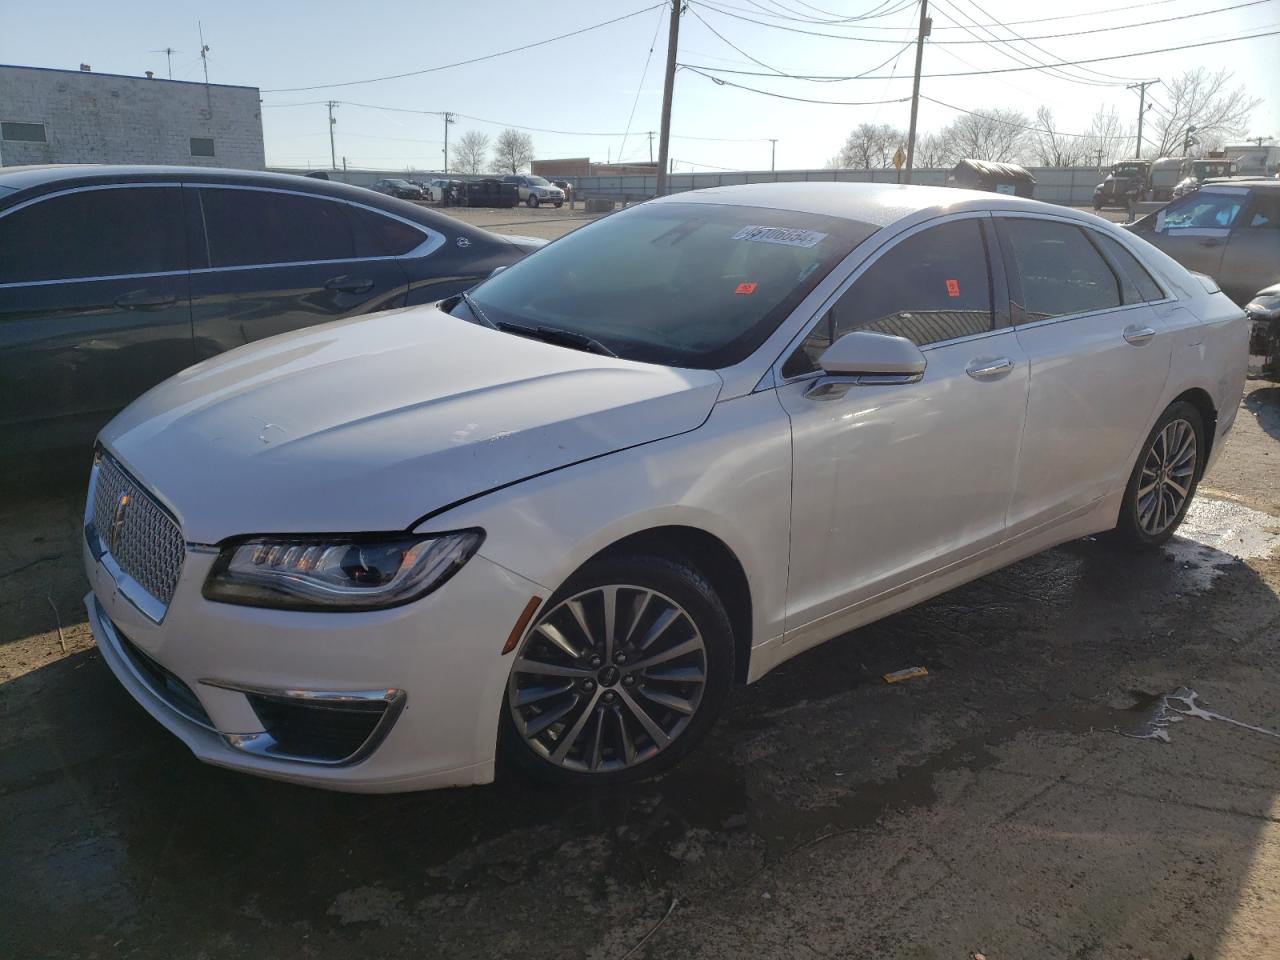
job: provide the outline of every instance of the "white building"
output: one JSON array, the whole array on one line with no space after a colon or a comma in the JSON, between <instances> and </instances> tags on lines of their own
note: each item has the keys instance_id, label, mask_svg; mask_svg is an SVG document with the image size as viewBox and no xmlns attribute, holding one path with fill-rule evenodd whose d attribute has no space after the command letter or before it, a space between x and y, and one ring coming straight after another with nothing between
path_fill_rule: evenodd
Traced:
<instances>
[{"instance_id":1,"label":"white building","mask_svg":"<svg viewBox=\"0 0 1280 960\"><path fill-rule=\"evenodd\" d=\"M0 65L0 166L51 163L122 163L195 165L263 169L265 161L259 89L251 87L186 82L69 70Z\"/></svg>"}]
</instances>

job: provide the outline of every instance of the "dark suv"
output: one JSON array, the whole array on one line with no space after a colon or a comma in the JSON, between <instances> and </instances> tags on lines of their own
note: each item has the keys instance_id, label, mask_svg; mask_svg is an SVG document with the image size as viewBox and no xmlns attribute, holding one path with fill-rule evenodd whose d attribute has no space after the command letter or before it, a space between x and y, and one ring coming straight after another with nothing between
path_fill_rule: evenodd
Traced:
<instances>
[{"instance_id":1,"label":"dark suv","mask_svg":"<svg viewBox=\"0 0 1280 960\"><path fill-rule=\"evenodd\" d=\"M394 178L376 180L370 187L371 190L401 199L410 200L420 200L425 198L425 192L421 186L404 179Z\"/></svg>"},{"instance_id":2,"label":"dark suv","mask_svg":"<svg viewBox=\"0 0 1280 960\"><path fill-rule=\"evenodd\" d=\"M195 362L250 341L318 323L452 296L542 244L535 240L509 240L423 208L342 184L295 176L199 168L92 166L45 166L0 169L0 453L5 460L53 450L88 449L97 431L114 413L155 384Z\"/></svg>"}]
</instances>

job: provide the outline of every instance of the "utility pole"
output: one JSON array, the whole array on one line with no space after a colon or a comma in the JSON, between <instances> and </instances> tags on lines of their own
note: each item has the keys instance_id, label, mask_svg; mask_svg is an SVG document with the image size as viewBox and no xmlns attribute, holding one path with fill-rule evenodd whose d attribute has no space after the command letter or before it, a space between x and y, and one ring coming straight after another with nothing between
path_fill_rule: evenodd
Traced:
<instances>
[{"instance_id":1,"label":"utility pole","mask_svg":"<svg viewBox=\"0 0 1280 960\"><path fill-rule=\"evenodd\" d=\"M1145 99L1146 87L1162 82L1158 79L1128 85L1126 89L1140 89L1140 103L1138 116L1137 135L1135 153L1135 159L1141 159L1141 154L1143 139L1143 125L1146 108Z\"/></svg>"},{"instance_id":2,"label":"utility pole","mask_svg":"<svg viewBox=\"0 0 1280 960\"><path fill-rule=\"evenodd\" d=\"M448 175L448 140L449 126L456 122L454 113L446 111L442 114L444 125L444 147L443 151L444 157L444 168L443 172Z\"/></svg>"},{"instance_id":3,"label":"utility pole","mask_svg":"<svg viewBox=\"0 0 1280 960\"><path fill-rule=\"evenodd\" d=\"M682 0L671 0L669 33L660 129L659 150L656 190L658 196L665 195L667 188L670 132L672 105Z\"/></svg>"},{"instance_id":4,"label":"utility pole","mask_svg":"<svg viewBox=\"0 0 1280 960\"><path fill-rule=\"evenodd\" d=\"M1099 171L1101 171L1104 152L1103 148L1100 147L1097 151L1097 163Z\"/></svg>"},{"instance_id":5,"label":"utility pole","mask_svg":"<svg viewBox=\"0 0 1280 960\"><path fill-rule=\"evenodd\" d=\"M207 87L209 82L208 77L207 57L210 47L203 42L202 22L198 20L198 27L200 42L200 55L202 62L204 74L204 80Z\"/></svg>"},{"instance_id":6,"label":"utility pole","mask_svg":"<svg viewBox=\"0 0 1280 960\"><path fill-rule=\"evenodd\" d=\"M653 163L653 145L654 131L648 131L647 136L648 136L649 154L649 162Z\"/></svg>"},{"instance_id":7,"label":"utility pole","mask_svg":"<svg viewBox=\"0 0 1280 960\"><path fill-rule=\"evenodd\" d=\"M778 142L777 138L769 138L769 142L771 143L771 172L775 172L776 168L775 164L776 158L776 143Z\"/></svg>"},{"instance_id":8,"label":"utility pole","mask_svg":"<svg viewBox=\"0 0 1280 960\"><path fill-rule=\"evenodd\" d=\"M331 150L331 169L336 171L336 161L335 134L334 130L336 122L333 112L334 108L339 105L339 102L330 100L326 103L328 110L328 116Z\"/></svg>"},{"instance_id":9,"label":"utility pole","mask_svg":"<svg viewBox=\"0 0 1280 960\"><path fill-rule=\"evenodd\" d=\"M927 15L927 0L921 0L919 24L908 137L903 183L911 184L917 128L917 120L924 40L931 34L931 20Z\"/></svg>"}]
</instances>

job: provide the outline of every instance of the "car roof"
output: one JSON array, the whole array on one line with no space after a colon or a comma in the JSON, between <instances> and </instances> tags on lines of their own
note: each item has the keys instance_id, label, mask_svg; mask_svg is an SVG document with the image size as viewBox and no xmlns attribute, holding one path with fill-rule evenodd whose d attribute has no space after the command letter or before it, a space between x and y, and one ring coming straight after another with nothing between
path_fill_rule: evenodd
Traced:
<instances>
[{"instance_id":1,"label":"car roof","mask_svg":"<svg viewBox=\"0 0 1280 960\"><path fill-rule=\"evenodd\" d=\"M1053 212L1058 215L1079 215L1080 219L1092 221L1101 219L1069 208L1015 196L950 187L827 181L797 181L721 186L667 195L651 202L694 202L759 207L836 217L880 227L889 226L915 214L957 212L964 210L992 210Z\"/></svg>"}]
</instances>

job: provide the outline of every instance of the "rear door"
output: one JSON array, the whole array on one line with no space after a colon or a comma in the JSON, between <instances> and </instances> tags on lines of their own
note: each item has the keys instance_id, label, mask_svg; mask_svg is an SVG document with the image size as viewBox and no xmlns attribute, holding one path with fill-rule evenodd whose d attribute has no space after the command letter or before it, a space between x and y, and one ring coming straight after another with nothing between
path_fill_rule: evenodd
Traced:
<instances>
[{"instance_id":1,"label":"rear door","mask_svg":"<svg viewBox=\"0 0 1280 960\"><path fill-rule=\"evenodd\" d=\"M324 322L403 305L407 280L395 257L383 254L383 249L342 200L297 192L241 186L187 185L188 216L197 226L199 266L191 272L192 317L197 356L201 359L261 338Z\"/></svg>"},{"instance_id":2,"label":"rear door","mask_svg":"<svg viewBox=\"0 0 1280 960\"><path fill-rule=\"evenodd\" d=\"M1253 191L1249 203L1240 216L1231 232L1218 279L1222 290L1238 304L1246 304L1260 290L1280 280L1280 189L1259 189Z\"/></svg>"},{"instance_id":3,"label":"rear door","mask_svg":"<svg viewBox=\"0 0 1280 960\"><path fill-rule=\"evenodd\" d=\"M1164 294L1146 272L1135 278L1118 262L1122 255L1139 264L1111 238L1068 220L1009 214L996 219L1010 285L1011 306L1019 343L1030 360L1030 386L1017 483L1009 518L1009 537L1078 515L1127 480L1135 449L1150 427L1168 375L1171 354L1170 335L1149 301Z\"/></svg>"},{"instance_id":4,"label":"rear door","mask_svg":"<svg viewBox=\"0 0 1280 960\"><path fill-rule=\"evenodd\" d=\"M23 455L43 450L89 447L97 432L111 416L147 389L193 362L186 245L180 187L166 184L127 184L76 188L19 204L0 213L0 452Z\"/></svg>"},{"instance_id":5,"label":"rear door","mask_svg":"<svg viewBox=\"0 0 1280 960\"><path fill-rule=\"evenodd\" d=\"M1007 321L1005 286L999 261L993 283L987 253L997 254L987 215L965 215L918 228L878 255L832 303L792 354L780 365L778 396L791 421L793 442L793 508L787 619L788 640L805 646L832 634L850 608L1001 541L1014 484L1027 392L1027 362ZM819 356L835 339L857 329L907 337L920 346L928 363L919 381L854 386L832 399L813 391Z\"/></svg>"}]
</instances>

